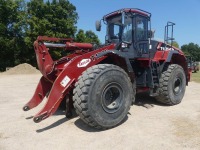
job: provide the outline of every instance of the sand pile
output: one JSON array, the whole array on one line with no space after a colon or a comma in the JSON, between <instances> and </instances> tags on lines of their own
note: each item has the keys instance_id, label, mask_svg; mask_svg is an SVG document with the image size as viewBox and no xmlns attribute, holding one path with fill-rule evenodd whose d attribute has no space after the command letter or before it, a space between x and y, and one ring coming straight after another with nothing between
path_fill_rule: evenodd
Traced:
<instances>
[{"instance_id":1,"label":"sand pile","mask_svg":"<svg viewBox=\"0 0 200 150\"><path fill-rule=\"evenodd\" d=\"M14 74L33 74L40 73L39 70L38 70L34 67L29 64L25 63L18 65L12 68L11 68L8 70L2 73L5 74L11 75Z\"/></svg>"}]
</instances>

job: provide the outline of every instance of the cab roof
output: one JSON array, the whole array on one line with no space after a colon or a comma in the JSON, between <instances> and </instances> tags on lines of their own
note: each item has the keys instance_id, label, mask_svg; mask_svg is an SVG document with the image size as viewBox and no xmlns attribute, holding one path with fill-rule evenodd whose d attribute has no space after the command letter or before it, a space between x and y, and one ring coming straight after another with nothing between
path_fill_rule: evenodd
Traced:
<instances>
[{"instance_id":1,"label":"cab roof","mask_svg":"<svg viewBox=\"0 0 200 150\"><path fill-rule=\"evenodd\" d=\"M109 18L110 17L114 16L118 14L121 14L123 12L130 12L139 14L150 18L151 17L151 13L148 12L140 9L134 8L125 8L118 10L110 13L104 16L103 19L105 20Z\"/></svg>"}]
</instances>

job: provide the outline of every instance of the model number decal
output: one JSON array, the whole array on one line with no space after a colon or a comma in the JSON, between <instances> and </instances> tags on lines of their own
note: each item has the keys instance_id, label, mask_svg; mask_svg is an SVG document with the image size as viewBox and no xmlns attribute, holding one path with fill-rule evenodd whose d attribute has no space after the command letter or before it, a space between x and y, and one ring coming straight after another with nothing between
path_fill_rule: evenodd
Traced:
<instances>
[{"instance_id":1,"label":"model number decal","mask_svg":"<svg viewBox=\"0 0 200 150\"><path fill-rule=\"evenodd\" d=\"M81 68L82 67L86 67L91 61L91 59L82 59L77 65L77 67Z\"/></svg>"},{"instance_id":2,"label":"model number decal","mask_svg":"<svg viewBox=\"0 0 200 150\"><path fill-rule=\"evenodd\" d=\"M60 81L61 86L66 87L67 84L69 83L70 79L68 76L65 76L61 82Z\"/></svg>"},{"instance_id":3,"label":"model number decal","mask_svg":"<svg viewBox=\"0 0 200 150\"><path fill-rule=\"evenodd\" d=\"M174 48L164 47L160 47L160 50L163 51L170 50L174 50Z\"/></svg>"}]
</instances>

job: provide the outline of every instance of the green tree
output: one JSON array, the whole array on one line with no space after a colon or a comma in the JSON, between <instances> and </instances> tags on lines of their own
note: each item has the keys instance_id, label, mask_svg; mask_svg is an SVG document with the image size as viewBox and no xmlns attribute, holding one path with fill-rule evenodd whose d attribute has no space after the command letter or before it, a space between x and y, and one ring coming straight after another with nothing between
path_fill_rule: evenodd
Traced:
<instances>
[{"instance_id":1,"label":"green tree","mask_svg":"<svg viewBox=\"0 0 200 150\"><path fill-rule=\"evenodd\" d=\"M200 61L200 48L198 44L190 43L188 44L186 44L181 47L181 48L185 54L192 56L192 58L196 61Z\"/></svg>"},{"instance_id":2,"label":"green tree","mask_svg":"<svg viewBox=\"0 0 200 150\"><path fill-rule=\"evenodd\" d=\"M90 31L86 31L85 36L86 34L86 41L89 43L93 43L99 45L100 43L100 39L99 41L98 37L93 31L89 30Z\"/></svg>"},{"instance_id":3,"label":"green tree","mask_svg":"<svg viewBox=\"0 0 200 150\"><path fill-rule=\"evenodd\" d=\"M80 42L86 42L86 36L84 32L84 30L80 29L76 35L75 40L75 41Z\"/></svg>"},{"instance_id":4,"label":"green tree","mask_svg":"<svg viewBox=\"0 0 200 150\"><path fill-rule=\"evenodd\" d=\"M77 23L78 15L76 11L76 7L71 4L68 0L59 0L47 1L46 3L42 0L31 0L31 1L27 3L27 11L28 13L27 18L27 22L28 26L26 32L25 42L28 50L29 52L30 63L33 64L36 62L35 59L35 55L33 50L33 46L34 39L35 41L38 35L43 36L64 37L62 38L74 37L77 30L77 27L74 25ZM62 52L56 51L55 51L51 54L60 56Z\"/></svg>"},{"instance_id":5,"label":"green tree","mask_svg":"<svg viewBox=\"0 0 200 150\"><path fill-rule=\"evenodd\" d=\"M32 38L34 36L35 38L39 35L53 36L56 37L69 37L74 36L78 28L74 25L77 23L78 15L76 12L76 7L71 4L68 0L62 0L56 1L58 0L53 0L52 2L46 1L48 2L44 3L43 0L33 0L27 3L28 10L28 17L27 22L29 26L27 33L28 36L29 34Z\"/></svg>"},{"instance_id":6,"label":"green tree","mask_svg":"<svg viewBox=\"0 0 200 150\"><path fill-rule=\"evenodd\" d=\"M173 41L172 43L172 47L173 46L177 48L179 48L179 45L177 41ZM167 44L171 45L171 41L168 41Z\"/></svg>"},{"instance_id":7,"label":"green tree","mask_svg":"<svg viewBox=\"0 0 200 150\"><path fill-rule=\"evenodd\" d=\"M92 31L91 30L84 32L84 30L80 29L76 35L75 41L76 40L78 42L82 42L95 44L99 45L100 44L100 40L99 40L97 35Z\"/></svg>"},{"instance_id":8,"label":"green tree","mask_svg":"<svg viewBox=\"0 0 200 150\"><path fill-rule=\"evenodd\" d=\"M26 0L0 0L0 49L1 53L0 58L0 71L4 71L6 67L11 67L20 63L29 63L36 66L36 60L34 51L33 47L33 43L39 35L42 36L48 36L68 38L70 37L75 38L79 42L86 42L100 44L98 37L91 31L86 31L80 30L76 36L77 29L76 24L78 19L78 15L76 11L76 7L71 4L68 0L31 0L27 2ZM53 54L55 56L60 56L62 51L54 51Z\"/></svg>"},{"instance_id":9,"label":"green tree","mask_svg":"<svg viewBox=\"0 0 200 150\"><path fill-rule=\"evenodd\" d=\"M16 1L10 0L0 0L0 47L1 52L0 59L0 71L5 70L6 67L14 66L15 64L19 62L18 53L21 48L21 44L23 41L24 30L22 29L24 26L24 19L23 19L25 14L24 11L24 4L25 4L23 0L14 0Z\"/></svg>"},{"instance_id":10,"label":"green tree","mask_svg":"<svg viewBox=\"0 0 200 150\"><path fill-rule=\"evenodd\" d=\"M179 45L177 41L173 41L172 45L177 48L179 48Z\"/></svg>"}]
</instances>

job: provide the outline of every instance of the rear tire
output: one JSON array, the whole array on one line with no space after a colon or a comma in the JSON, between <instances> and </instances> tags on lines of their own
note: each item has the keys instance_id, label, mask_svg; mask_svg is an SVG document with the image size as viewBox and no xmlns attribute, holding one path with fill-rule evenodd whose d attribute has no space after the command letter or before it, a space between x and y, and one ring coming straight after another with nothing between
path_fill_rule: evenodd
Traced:
<instances>
[{"instance_id":1,"label":"rear tire","mask_svg":"<svg viewBox=\"0 0 200 150\"><path fill-rule=\"evenodd\" d=\"M184 71L182 67L176 64L171 64L173 65L169 65L167 69L161 75L159 82L160 82L159 85L158 93L159 91L159 96L156 97L157 101L161 102L162 103L170 105L174 105L179 104L182 100L183 97L185 93L186 85L186 79Z\"/></svg>"},{"instance_id":2,"label":"rear tire","mask_svg":"<svg viewBox=\"0 0 200 150\"><path fill-rule=\"evenodd\" d=\"M121 123L126 116L134 99L135 93L135 87L132 87L136 84L132 84L127 74L124 70L117 66L109 64L101 64L90 67L82 73L75 85L73 100L74 102L74 107L77 113L84 122L93 127L100 129L104 129L111 128Z\"/></svg>"}]
</instances>

